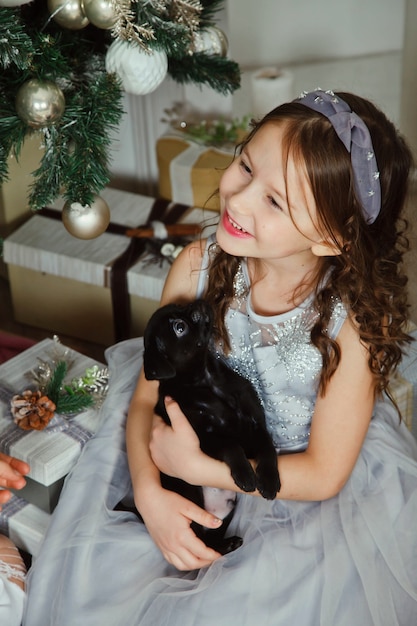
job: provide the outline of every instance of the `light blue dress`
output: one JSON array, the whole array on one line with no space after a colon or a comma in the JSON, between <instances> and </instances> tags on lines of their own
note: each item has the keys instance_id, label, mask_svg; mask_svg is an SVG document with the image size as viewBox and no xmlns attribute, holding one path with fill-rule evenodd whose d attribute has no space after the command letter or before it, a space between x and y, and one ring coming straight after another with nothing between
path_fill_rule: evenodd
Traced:
<instances>
[{"instance_id":1,"label":"light blue dress","mask_svg":"<svg viewBox=\"0 0 417 626\"><path fill-rule=\"evenodd\" d=\"M417 623L417 444L389 402L377 402L366 439L349 481L337 496L322 502L269 501L248 495L241 495L230 531L244 537L243 546L200 571L180 572L166 563L144 527L132 513L112 511L115 505L131 491L124 441L125 416L141 365L141 339L121 343L106 351L111 375L110 391L102 410L102 428L86 445L80 459L67 480L44 544L29 576L25 626L232 626L412 626ZM265 407L269 427L280 455L306 449L321 362L317 350L310 343L309 330L316 315L309 300L289 313L266 318L254 314L247 288L247 271L243 262L235 281L235 299L226 319L232 343L231 365L255 382ZM344 309L337 302L328 332L336 338L345 318ZM205 275L202 271L199 290L204 291Z\"/></svg>"}]
</instances>

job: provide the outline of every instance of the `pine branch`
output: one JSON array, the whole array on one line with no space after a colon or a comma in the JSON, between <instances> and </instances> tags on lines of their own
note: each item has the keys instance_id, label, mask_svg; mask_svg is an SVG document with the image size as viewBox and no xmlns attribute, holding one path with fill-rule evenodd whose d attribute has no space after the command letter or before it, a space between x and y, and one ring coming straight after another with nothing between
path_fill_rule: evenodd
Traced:
<instances>
[{"instance_id":1,"label":"pine branch","mask_svg":"<svg viewBox=\"0 0 417 626\"><path fill-rule=\"evenodd\" d=\"M93 405L95 399L91 396L86 394L73 393L75 394L64 394L60 396L56 405L56 411L61 414L66 415L76 414Z\"/></svg>"},{"instance_id":2,"label":"pine branch","mask_svg":"<svg viewBox=\"0 0 417 626\"><path fill-rule=\"evenodd\" d=\"M24 70L30 66L32 57L35 51L32 41L27 33L21 20L19 11L7 8L0 8L0 39L1 43L0 50L0 65L4 70L13 65L20 70Z\"/></svg>"},{"instance_id":3,"label":"pine branch","mask_svg":"<svg viewBox=\"0 0 417 626\"><path fill-rule=\"evenodd\" d=\"M57 365L52 374L51 378L48 383L45 389L45 395L57 405L61 389L65 376L67 372L67 363L64 361L59 361Z\"/></svg>"},{"instance_id":4,"label":"pine branch","mask_svg":"<svg viewBox=\"0 0 417 626\"><path fill-rule=\"evenodd\" d=\"M194 54L180 60L170 58L168 65L168 72L174 80L180 83L186 83L205 84L209 86L220 93L226 94L231 93L240 87L240 70L237 63L227 58L216 55L210 55L203 53L194 53Z\"/></svg>"},{"instance_id":5,"label":"pine branch","mask_svg":"<svg viewBox=\"0 0 417 626\"><path fill-rule=\"evenodd\" d=\"M31 186L29 202L34 211L40 209L53 201L62 191L66 200L79 202L84 205L91 203L95 194L99 193L109 182L109 147L111 143L111 131L116 128L123 113L121 100L122 96L120 85L115 77L106 73L99 59L92 59L82 75L78 76L72 88L65 92L66 108L60 124L43 130L45 151L39 167L33 174L34 181Z\"/></svg>"},{"instance_id":6,"label":"pine branch","mask_svg":"<svg viewBox=\"0 0 417 626\"><path fill-rule=\"evenodd\" d=\"M209 26L213 26L217 23L215 17L218 12L224 5L224 0L200 0L203 9L200 15L200 27L203 29Z\"/></svg>"}]
</instances>

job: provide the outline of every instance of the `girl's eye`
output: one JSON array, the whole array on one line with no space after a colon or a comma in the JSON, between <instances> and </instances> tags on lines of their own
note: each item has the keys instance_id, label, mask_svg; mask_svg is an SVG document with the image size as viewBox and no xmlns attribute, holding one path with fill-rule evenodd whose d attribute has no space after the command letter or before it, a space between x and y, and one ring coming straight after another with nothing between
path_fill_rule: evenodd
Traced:
<instances>
[{"instance_id":1,"label":"girl's eye","mask_svg":"<svg viewBox=\"0 0 417 626\"><path fill-rule=\"evenodd\" d=\"M241 169L246 173L251 174L252 172L249 166L241 159L239 163Z\"/></svg>"},{"instance_id":2,"label":"girl's eye","mask_svg":"<svg viewBox=\"0 0 417 626\"><path fill-rule=\"evenodd\" d=\"M179 337L185 334L188 330L188 326L186 322L184 320L180 319L174 319L172 325L173 329L176 336Z\"/></svg>"},{"instance_id":3,"label":"girl's eye","mask_svg":"<svg viewBox=\"0 0 417 626\"><path fill-rule=\"evenodd\" d=\"M273 207L276 208L280 209L281 208L280 206L271 195L270 197L269 195L268 199Z\"/></svg>"}]
</instances>

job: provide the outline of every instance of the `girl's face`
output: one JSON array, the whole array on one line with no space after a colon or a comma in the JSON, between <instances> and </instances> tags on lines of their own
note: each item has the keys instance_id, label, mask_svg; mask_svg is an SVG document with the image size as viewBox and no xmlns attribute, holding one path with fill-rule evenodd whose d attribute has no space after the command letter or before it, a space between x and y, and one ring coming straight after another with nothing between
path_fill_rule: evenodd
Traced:
<instances>
[{"instance_id":1,"label":"girl's face","mask_svg":"<svg viewBox=\"0 0 417 626\"><path fill-rule=\"evenodd\" d=\"M299 267L312 268L317 262L317 246L323 239L313 222L316 214L314 199L303 167L293 161L290 154L287 162L283 163L282 142L284 129L282 124L268 123L257 132L249 143L224 173L219 186L221 217L217 232L217 242L224 251L235 256L258 258L267 261L276 261L288 268L295 264Z\"/></svg>"}]
</instances>

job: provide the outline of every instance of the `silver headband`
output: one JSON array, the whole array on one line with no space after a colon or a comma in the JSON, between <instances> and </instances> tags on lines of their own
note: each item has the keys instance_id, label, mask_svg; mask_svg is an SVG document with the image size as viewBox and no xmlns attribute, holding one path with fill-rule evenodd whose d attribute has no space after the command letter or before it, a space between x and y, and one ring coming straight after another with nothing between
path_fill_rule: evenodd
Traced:
<instances>
[{"instance_id":1,"label":"silver headband","mask_svg":"<svg viewBox=\"0 0 417 626\"><path fill-rule=\"evenodd\" d=\"M325 91L318 89L311 92L304 92L296 101L324 115L329 120L346 149L350 153L356 193L361 203L366 221L370 224L374 222L381 210L381 192L378 169L371 138L368 128L362 119L350 109L349 105L342 99L331 91Z\"/></svg>"}]
</instances>

